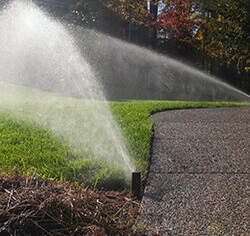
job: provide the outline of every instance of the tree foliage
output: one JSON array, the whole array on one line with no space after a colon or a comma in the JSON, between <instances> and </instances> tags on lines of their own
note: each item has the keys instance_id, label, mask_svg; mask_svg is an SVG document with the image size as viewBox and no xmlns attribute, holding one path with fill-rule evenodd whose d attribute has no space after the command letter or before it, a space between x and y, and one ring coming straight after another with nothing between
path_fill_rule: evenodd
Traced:
<instances>
[{"instance_id":1,"label":"tree foliage","mask_svg":"<svg viewBox=\"0 0 250 236\"><path fill-rule=\"evenodd\" d=\"M145 24L150 20L151 16L147 9L147 0L136 0L138 1L130 0L107 0L105 5L110 9L111 9L121 16L122 16L123 19L132 23L141 24Z\"/></svg>"},{"instance_id":2,"label":"tree foliage","mask_svg":"<svg viewBox=\"0 0 250 236\"><path fill-rule=\"evenodd\" d=\"M199 18L197 12L195 12L193 2L192 0L185 0L187 1L180 0L169 1L165 1L165 6L154 22L148 22L148 26L155 27L160 31L165 33L166 37L174 37L180 40L190 41L192 38L200 23Z\"/></svg>"},{"instance_id":3,"label":"tree foliage","mask_svg":"<svg viewBox=\"0 0 250 236\"><path fill-rule=\"evenodd\" d=\"M207 1L199 0L173 0L151 1L151 4L161 4L162 8L160 13L156 19L152 21L152 16L147 9L147 0L106 0L106 6L122 16L125 20L139 24L144 24L152 28L157 29L159 34L165 34L165 38L175 38L180 41L186 42L195 48L199 50L208 57L220 59L220 63L230 64L233 63L243 56L249 57L249 35L250 29L249 14L249 1L241 0L237 1L231 0L211 0Z\"/></svg>"},{"instance_id":4,"label":"tree foliage","mask_svg":"<svg viewBox=\"0 0 250 236\"><path fill-rule=\"evenodd\" d=\"M164 35L168 39L174 38L177 40L187 43L201 52L208 57L216 58L221 62L226 62L228 65L244 57L249 57L249 34L250 30L249 3L250 0L241 0L237 1L231 0L211 0L207 1L199 0L151 0L150 5L162 5L159 16L155 19L148 9L148 0L80 0L72 12L75 16L75 20L84 22L86 24L91 24L88 22L99 22L101 25L102 18L98 17L102 11L102 16L113 13L120 16L124 20L131 23L149 26L152 30L157 29L158 35Z\"/></svg>"},{"instance_id":5,"label":"tree foliage","mask_svg":"<svg viewBox=\"0 0 250 236\"><path fill-rule=\"evenodd\" d=\"M200 27L193 41L193 45L198 49L208 56L214 58L218 58L221 63L225 62L229 65L236 62L245 56L249 56L249 19L247 5L245 1L221 0L223 1L210 0L201 4L201 22Z\"/></svg>"},{"instance_id":6,"label":"tree foliage","mask_svg":"<svg viewBox=\"0 0 250 236\"><path fill-rule=\"evenodd\" d=\"M156 37L149 42L159 41L157 45L164 43L171 45L170 48L174 45L177 49L179 45L187 47L189 52L191 47L194 52L199 52L202 58L204 68L210 67L209 71L214 70L220 70L220 68L231 68L236 75L247 75L247 62L250 57L249 49L250 35L250 21L249 10L250 0L210 0L206 1L202 0L150 0L151 10L149 8L147 0L82 0L77 4L82 13L80 17L84 20L97 22L98 10L89 9L90 5L94 6L98 4L98 8L104 9L102 15L113 14L120 19L124 22L128 22L134 24L147 26L151 31L151 37ZM152 6L159 9L157 17L153 13ZM79 15L78 9L74 14ZM103 17L99 22L103 22Z\"/></svg>"},{"instance_id":7,"label":"tree foliage","mask_svg":"<svg viewBox=\"0 0 250 236\"><path fill-rule=\"evenodd\" d=\"M71 11L65 18L66 21L79 25L90 28L94 28L109 34L116 36L122 35L122 25L123 23L121 17L115 12L111 9L106 6L106 0L80 0L75 5L71 7Z\"/></svg>"}]
</instances>

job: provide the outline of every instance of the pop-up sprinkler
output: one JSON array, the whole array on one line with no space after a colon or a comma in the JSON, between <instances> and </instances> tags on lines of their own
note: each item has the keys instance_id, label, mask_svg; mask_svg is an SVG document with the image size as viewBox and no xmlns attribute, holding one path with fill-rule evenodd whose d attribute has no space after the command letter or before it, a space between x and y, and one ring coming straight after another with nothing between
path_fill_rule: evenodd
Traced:
<instances>
[{"instance_id":1,"label":"pop-up sprinkler","mask_svg":"<svg viewBox=\"0 0 250 236\"><path fill-rule=\"evenodd\" d=\"M132 172L132 197L138 200L141 200L141 181L140 172Z\"/></svg>"}]
</instances>

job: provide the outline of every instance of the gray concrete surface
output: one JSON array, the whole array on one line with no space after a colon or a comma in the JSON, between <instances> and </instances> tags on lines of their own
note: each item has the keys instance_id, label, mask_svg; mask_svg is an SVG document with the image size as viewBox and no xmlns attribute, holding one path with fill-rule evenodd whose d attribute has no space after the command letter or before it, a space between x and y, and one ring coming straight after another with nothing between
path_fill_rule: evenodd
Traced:
<instances>
[{"instance_id":1,"label":"gray concrete surface","mask_svg":"<svg viewBox=\"0 0 250 236\"><path fill-rule=\"evenodd\" d=\"M250 235L250 111L250 107L243 107L239 108L224 108L180 110L161 112L153 115L155 133L153 141L150 171L141 206L140 214L134 227L136 235L233 235Z\"/></svg>"}]
</instances>

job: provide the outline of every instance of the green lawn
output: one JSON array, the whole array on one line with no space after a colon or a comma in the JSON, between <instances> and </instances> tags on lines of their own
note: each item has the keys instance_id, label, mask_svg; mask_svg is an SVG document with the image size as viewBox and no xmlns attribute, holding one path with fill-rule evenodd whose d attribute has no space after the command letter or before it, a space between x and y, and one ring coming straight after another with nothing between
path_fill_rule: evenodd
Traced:
<instances>
[{"instance_id":1,"label":"green lawn","mask_svg":"<svg viewBox=\"0 0 250 236\"><path fill-rule=\"evenodd\" d=\"M126 143L129 151L131 155L135 161L136 169L141 172L143 180L145 178L148 170L150 158L150 154L151 140L153 136L153 122L150 115L156 112L168 110L179 109L206 108L222 107L239 106L243 106L250 105L249 103L219 102L193 102L171 101L133 101L129 102L113 102L109 104L118 123L121 127L126 138Z\"/></svg>"},{"instance_id":2,"label":"green lawn","mask_svg":"<svg viewBox=\"0 0 250 236\"><path fill-rule=\"evenodd\" d=\"M96 109L100 102L89 102L85 100L61 97L48 93L16 86L4 84L4 88L1 92L2 96L0 102L0 171L9 174L15 171L23 171L28 174L32 175L36 174L42 177L77 182L85 186L96 187L102 187L118 189L129 187L129 178L120 165L116 165L114 161L104 161L85 150L83 146L76 148L69 140L65 140L62 133L57 134L54 130L45 125L51 121L51 117L55 118L54 122L64 117L66 117L63 121L68 123L74 119L74 126L79 127L87 123L91 131L93 125L102 130L103 123L98 125L89 123L80 115L79 111L83 109L97 110ZM149 115L155 112L170 109L179 109L208 107L241 106L250 105L246 103L212 102L190 102L168 101L127 101L123 102L109 102L108 104L122 134L127 151L133 162L137 171L142 172L142 179L145 180L149 165L150 155L150 146L153 133L153 123ZM80 137L82 130L78 127L80 134L74 132L74 136ZM57 130L62 129L61 125ZM59 105L59 101L63 106Z\"/></svg>"}]
</instances>

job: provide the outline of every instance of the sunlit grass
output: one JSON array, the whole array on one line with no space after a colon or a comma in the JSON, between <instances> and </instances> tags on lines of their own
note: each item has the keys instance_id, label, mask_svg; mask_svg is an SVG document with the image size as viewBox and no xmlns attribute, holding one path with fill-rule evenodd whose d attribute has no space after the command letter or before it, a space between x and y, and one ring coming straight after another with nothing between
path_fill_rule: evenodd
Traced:
<instances>
[{"instance_id":1,"label":"sunlit grass","mask_svg":"<svg viewBox=\"0 0 250 236\"><path fill-rule=\"evenodd\" d=\"M36 125L25 122L21 122L9 117L2 113L0 116L0 173L10 174L18 171L22 171L27 174L33 175L35 174L48 179L66 180L80 183L86 186L97 187L103 186L108 188L112 185L116 188L126 187L126 179L120 169L93 159L85 158L75 152L65 145L62 145L60 141L54 137L50 131L43 129Z\"/></svg>"},{"instance_id":2,"label":"sunlit grass","mask_svg":"<svg viewBox=\"0 0 250 236\"><path fill-rule=\"evenodd\" d=\"M15 92L10 101L11 93L7 96L0 100L0 171L10 174L17 170L22 171L28 174L35 174L47 178L77 182L85 186L113 188L127 188L129 185L126 175L122 172L121 168L101 161L90 154L76 149L72 149L66 142L62 142L63 138L56 135L50 130L37 121L42 118L45 124L50 116L66 117L70 115L80 127L81 122L85 122L78 118L79 110L90 105L90 109L95 109L96 102L90 103L83 100L56 96L56 95L34 90L29 90L24 88L19 95ZM129 154L135 163L136 169L142 173L142 179L145 180L150 162L150 147L153 134L153 122L150 117L151 113L171 109L179 109L209 107L242 106L250 105L246 103L210 102L190 102L168 101L128 101L124 102L109 102L109 106L117 123L121 130L124 137L124 141ZM56 105L58 100L63 101L66 106L62 107ZM12 90L16 86L11 86ZM7 87L3 88L7 91ZM46 103L46 100L51 102Z\"/></svg>"},{"instance_id":3,"label":"sunlit grass","mask_svg":"<svg viewBox=\"0 0 250 236\"><path fill-rule=\"evenodd\" d=\"M145 179L147 174L150 160L150 154L151 142L153 135L153 121L150 116L152 114L156 112L168 110L179 109L207 108L223 107L244 106L250 105L249 103L227 102L195 102L173 101L133 101L129 102L113 102L109 104L118 123L121 128L126 139L126 142L128 149L136 164L136 169L142 173L142 178Z\"/></svg>"}]
</instances>

